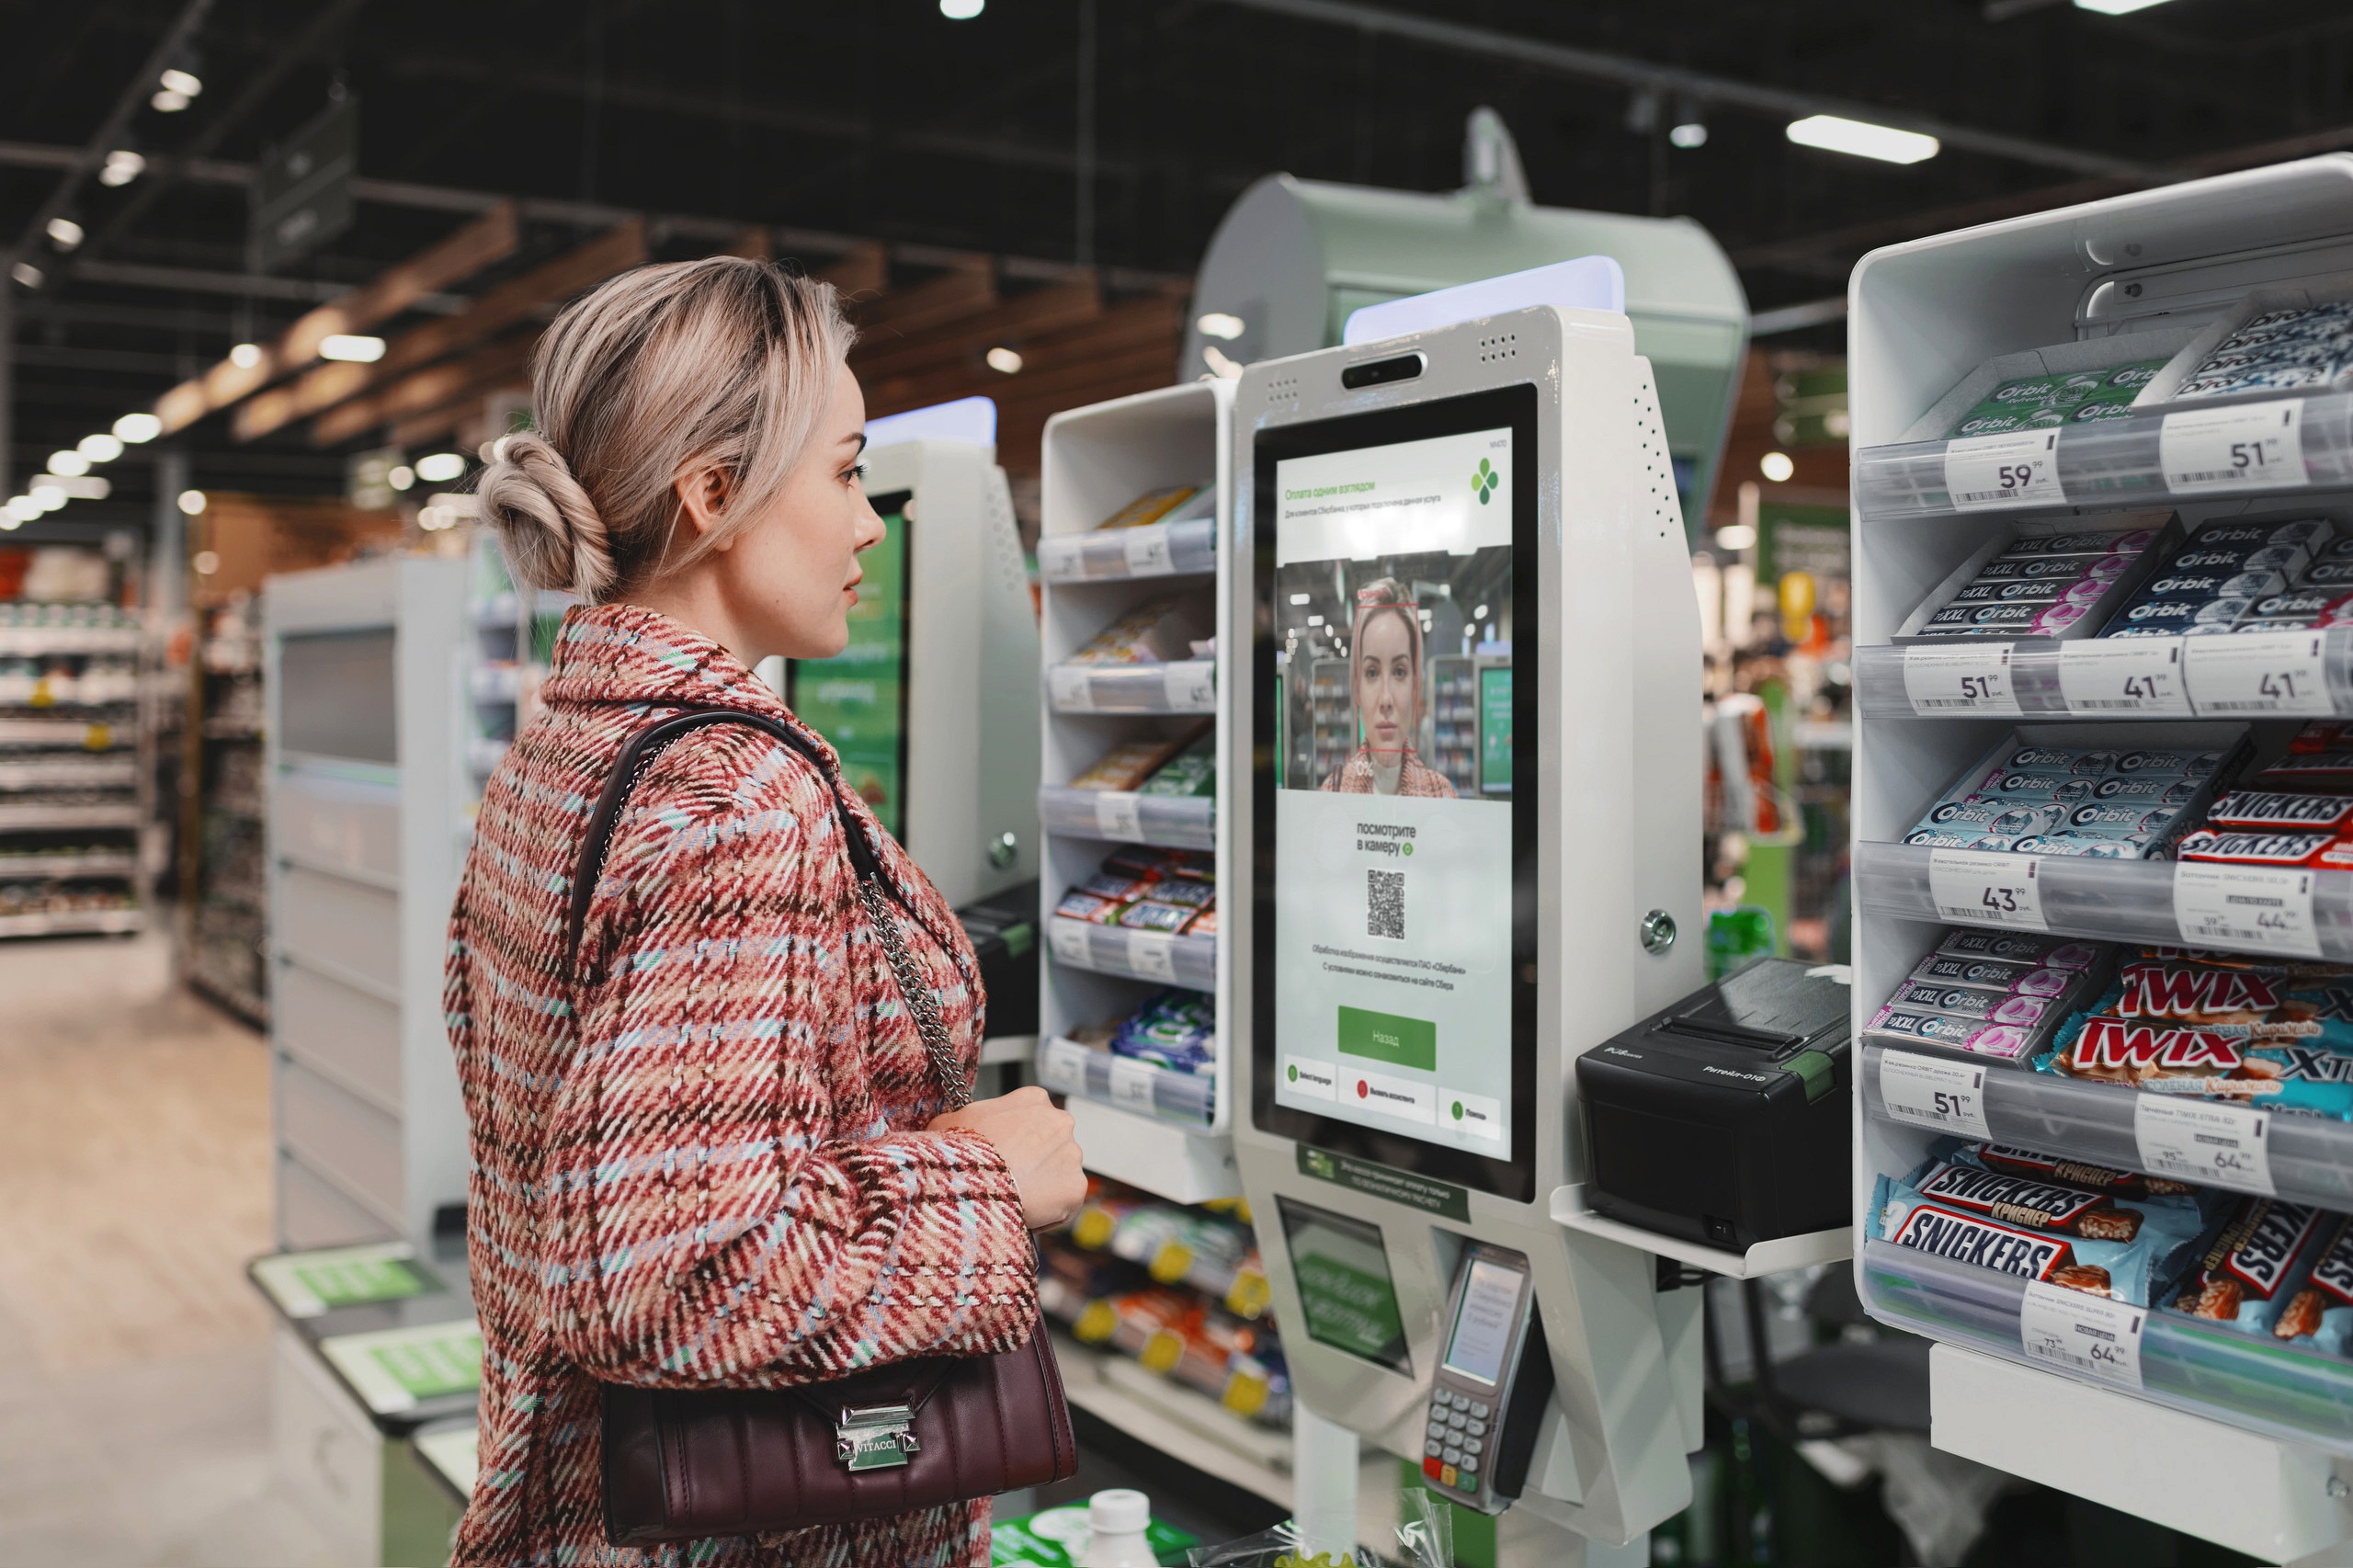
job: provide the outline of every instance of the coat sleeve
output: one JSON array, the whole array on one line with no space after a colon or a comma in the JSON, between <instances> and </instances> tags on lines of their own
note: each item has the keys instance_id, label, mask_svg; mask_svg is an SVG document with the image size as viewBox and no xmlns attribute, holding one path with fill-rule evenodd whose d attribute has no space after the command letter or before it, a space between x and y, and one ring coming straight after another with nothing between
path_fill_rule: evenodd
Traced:
<instances>
[{"instance_id":1,"label":"coat sleeve","mask_svg":"<svg viewBox=\"0 0 2353 1568\"><path fill-rule=\"evenodd\" d=\"M825 1062L861 1033L849 965L877 960L852 940L854 897L836 819L816 774L774 744L745 732L710 739L689 763L658 759L642 782L599 887L601 954L584 953L580 1050L559 1095L547 1148L552 1232L547 1250L553 1335L565 1355L599 1380L669 1387L790 1385L919 1354L997 1352L1024 1343L1036 1321L1034 1257L1010 1169L988 1141L965 1132L897 1132L859 1142L833 1138Z\"/></svg>"}]
</instances>

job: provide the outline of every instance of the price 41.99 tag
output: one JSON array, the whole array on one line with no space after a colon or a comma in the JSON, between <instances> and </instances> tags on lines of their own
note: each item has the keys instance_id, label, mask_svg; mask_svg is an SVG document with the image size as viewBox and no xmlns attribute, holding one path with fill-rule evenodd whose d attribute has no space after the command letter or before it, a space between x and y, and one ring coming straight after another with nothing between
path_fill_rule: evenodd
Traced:
<instances>
[{"instance_id":1,"label":"price 41.99 tag","mask_svg":"<svg viewBox=\"0 0 2353 1568\"><path fill-rule=\"evenodd\" d=\"M1891 1119L1983 1140L1993 1138L1984 1114L1984 1087L1987 1069L1980 1065L1888 1049L1881 1056L1879 1079L1885 1112Z\"/></svg>"},{"instance_id":2,"label":"price 41.99 tag","mask_svg":"<svg viewBox=\"0 0 2353 1568\"><path fill-rule=\"evenodd\" d=\"M2325 631L2296 631L2282 632L2248 632L2189 639L2186 660L2188 689L2200 716L2329 715L2336 706L2325 675Z\"/></svg>"},{"instance_id":3,"label":"price 41.99 tag","mask_svg":"<svg viewBox=\"0 0 2353 1568\"><path fill-rule=\"evenodd\" d=\"M2189 718L2193 712L2184 678L2184 638L2162 637L2124 639L2086 638L2061 644L2060 685L2070 713L2110 718L2126 714Z\"/></svg>"},{"instance_id":4,"label":"price 41.99 tag","mask_svg":"<svg viewBox=\"0 0 2353 1568\"><path fill-rule=\"evenodd\" d=\"M2134 1131L2141 1167L2149 1174L2268 1196L2276 1195L2268 1158L2269 1113L2249 1107L2144 1092L2136 1096Z\"/></svg>"},{"instance_id":5,"label":"price 41.99 tag","mask_svg":"<svg viewBox=\"0 0 2353 1568\"><path fill-rule=\"evenodd\" d=\"M2004 852L1939 848L1930 851L1930 895L1939 918L1973 924L2003 926L2039 931L2049 930L2040 902L2041 857Z\"/></svg>"},{"instance_id":6,"label":"price 41.99 tag","mask_svg":"<svg viewBox=\"0 0 2353 1568\"><path fill-rule=\"evenodd\" d=\"M2058 476L2056 460L2057 429L2043 428L1952 439L1947 443L1944 463L1946 485L1955 509L1964 511L2007 507L2067 505L2067 497Z\"/></svg>"},{"instance_id":7,"label":"price 41.99 tag","mask_svg":"<svg viewBox=\"0 0 2353 1568\"><path fill-rule=\"evenodd\" d=\"M2028 1283L2020 1314L2021 1346L2028 1358L2136 1392L2142 1388L2141 1343L2146 1311L2124 1302L2040 1281Z\"/></svg>"},{"instance_id":8,"label":"price 41.99 tag","mask_svg":"<svg viewBox=\"0 0 2353 1568\"><path fill-rule=\"evenodd\" d=\"M1904 674L1907 697L1915 714L1922 716L1980 714L2017 717L2022 714L2011 686L2012 644L2006 642L1957 642L1950 644L1915 643L1904 649Z\"/></svg>"}]
</instances>

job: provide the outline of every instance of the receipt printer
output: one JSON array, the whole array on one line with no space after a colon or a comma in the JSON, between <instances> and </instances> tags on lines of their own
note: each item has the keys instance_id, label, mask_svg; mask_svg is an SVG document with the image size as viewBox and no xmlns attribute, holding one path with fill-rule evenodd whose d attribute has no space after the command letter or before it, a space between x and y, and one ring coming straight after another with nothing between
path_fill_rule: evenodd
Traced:
<instances>
[{"instance_id":1,"label":"receipt printer","mask_svg":"<svg viewBox=\"0 0 2353 1568\"><path fill-rule=\"evenodd\" d=\"M1677 1238L1738 1252L1762 1241L1847 1224L1850 1204L1850 971L1767 957L1704 988L1581 1055L1575 1063L1589 1151L1586 1206L1605 1217Z\"/></svg>"}]
</instances>

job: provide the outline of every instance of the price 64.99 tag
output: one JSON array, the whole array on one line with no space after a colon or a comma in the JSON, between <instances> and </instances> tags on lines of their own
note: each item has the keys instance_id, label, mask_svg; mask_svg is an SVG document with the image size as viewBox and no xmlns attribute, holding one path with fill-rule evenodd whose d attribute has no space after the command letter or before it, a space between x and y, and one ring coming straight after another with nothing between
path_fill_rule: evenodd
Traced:
<instances>
[{"instance_id":1,"label":"price 64.99 tag","mask_svg":"<svg viewBox=\"0 0 2353 1568\"><path fill-rule=\"evenodd\" d=\"M2029 1281L2021 1305L2020 1324L2021 1349L2029 1359L2134 1392L2142 1389L2141 1346L2146 1310L2120 1301L2040 1281Z\"/></svg>"},{"instance_id":2,"label":"price 64.99 tag","mask_svg":"<svg viewBox=\"0 0 2353 1568\"><path fill-rule=\"evenodd\" d=\"M1930 851L1930 893L1939 917L1947 920L2004 926L2040 931L2049 930L2040 903L2040 872L2044 862L2040 857L2003 852L1938 848Z\"/></svg>"},{"instance_id":3,"label":"price 64.99 tag","mask_svg":"<svg viewBox=\"0 0 2353 1568\"><path fill-rule=\"evenodd\" d=\"M2277 1194L2268 1165L2268 1112L2249 1107L2144 1092L2135 1096L2134 1133L2142 1168L2150 1174L2268 1196Z\"/></svg>"},{"instance_id":4,"label":"price 64.99 tag","mask_svg":"<svg viewBox=\"0 0 2353 1568\"><path fill-rule=\"evenodd\" d=\"M1888 1049L1881 1057L1879 1078L1885 1112L1891 1119L1984 1140L1993 1138L1984 1113L1984 1090L1986 1069L1981 1065Z\"/></svg>"}]
</instances>

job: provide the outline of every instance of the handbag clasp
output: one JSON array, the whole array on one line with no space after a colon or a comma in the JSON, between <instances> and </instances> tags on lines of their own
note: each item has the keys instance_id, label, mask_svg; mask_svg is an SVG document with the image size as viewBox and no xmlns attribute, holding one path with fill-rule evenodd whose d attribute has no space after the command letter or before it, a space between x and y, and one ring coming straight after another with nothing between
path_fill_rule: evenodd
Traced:
<instances>
[{"instance_id":1,"label":"handbag clasp","mask_svg":"<svg viewBox=\"0 0 2353 1568\"><path fill-rule=\"evenodd\" d=\"M836 1459L853 1473L871 1470L904 1466L920 1445L911 1427L915 1410L904 1403L843 1407L836 1426Z\"/></svg>"}]
</instances>

